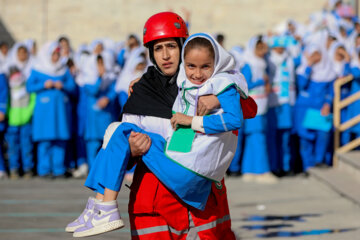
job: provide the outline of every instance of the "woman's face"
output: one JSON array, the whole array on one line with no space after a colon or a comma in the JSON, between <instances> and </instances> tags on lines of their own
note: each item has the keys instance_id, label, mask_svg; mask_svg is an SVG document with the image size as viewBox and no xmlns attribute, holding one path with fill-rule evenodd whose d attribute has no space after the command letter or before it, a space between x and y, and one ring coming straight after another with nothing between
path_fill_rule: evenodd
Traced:
<instances>
[{"instance_id":1,"label":"woman's face","mask_svg":"<svg viewBox=\"0 0 360 240\"><path fill-rule=\"evenodd\" d=\"M158 67L159 67L163 74L167 76L173 76L176 72L178 68L180 60L180 49L176 41L172 38L168 38L164 39L161 39L156 41L154 45L154 58Z\"/></svg>"}]
</instances>

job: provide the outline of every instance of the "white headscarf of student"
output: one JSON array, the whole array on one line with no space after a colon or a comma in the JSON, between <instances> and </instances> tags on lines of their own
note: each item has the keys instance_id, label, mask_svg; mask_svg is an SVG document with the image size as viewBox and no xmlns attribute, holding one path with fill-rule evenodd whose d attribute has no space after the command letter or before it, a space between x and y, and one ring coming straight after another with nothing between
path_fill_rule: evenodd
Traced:
<instances>
[{"instance_id":1,"label":"white headscarf of student","mask_svg":"<svg viewBox=\"0 0 360 240\"><path fill-rule=\"evenodd\" d=\"M238 78L236 83L241 89L246 96L248 95L248 89L247 84L242 74L235 70L236 63L234 57L221 46L210 34L206 33L198 33L192 35L185 41L182 52L182 62L179 73L177 79L177 83L180 88L183 82L186 77L185 69L183 65L184 63L184 50L186 46L189 41L195 38L204 38L208 40L212 45L214 49L215 56L214 67L214 72L210 78L219 73L228 72L238 72ZM185 81L185 88L193 87L197 87L201 86L207 82L200 85L191 83L190 81Z\"/></svg>"},{"instance_id":2,"label":"white headscarf of student","mask_svg":"<svg viewBox=\"0 0 360 240\"><path fill-rule=\"evenodd\" d=\"M147 50L143 47L139 47L131 51L131 52L128 57L122 70L121 71L116 83L116 92L118 92L122 91L127 92L129 87L130 82L142 76L146 70L140 72L136 72L136 68L138 64L143 63L147 63L146 57L142 56L142 54Z\"/></svg>"},{"instance_id":3,"label":"white headscarf of student","mask_svg":"<svg viewBox=\"0 0 360 240\"><path fill-rule=\"evenodd\" d=\"M113 59L111 54L106 54L106 52L104 52L99 55L92 54L85 62L83 66L75 80L78 86L83 86L86 84L90 85L94 85L97 81L99 77L99 75L97 61L98 56L102 57L106 72L105 73L102 77L102 79L100 87L101 90L106 90L111 83L116 79L115 75L113 72Z\"/></svg>"},{"instance_id":4,"label":"white headscarf of student","mask_svg":"<svg viewBox=\"0 0 360 240\"><path fill-rule=\"evenodd\" d=\"M310 80L316 82L330 82L336 79L336 73L333 68L333 65L326 51L324 46L320 46L319 44L311 44L306 47L303 53L302 59L301 60L301 64L298 68L296 72L298 73L296 74L304 74L305 70L308 66L308 64L307 60L305 56L311 56L314 52L318 52L321 54L321 58L320 62L317 63L312 66L312 70Z\"/></svg>"},{"instance_id":5,"label":"white headscarf of student","mask_svg":"<svg viewBox=\"0 0 360 240\"><path fill-rule=\"evenodd\" d=\"M340 47L346 48L345 47L342 43L338 42L335 42L331 44L329 51L328 50L330 60L333 64L334 66L334 70L336 73L337 77L341 77L343 73L344 69L344 61L338 62L340 61L335 60L335 58L336 50Z\"/></svg>"},{"instance_id":6,"label":"white headscarf of student","mask_svg":"<svg viewBox=\"0 0 360 240\"><path fill-rule=\"evenodd\" d=\"M18 42L9 51L6 63L4 67L4 71L8 76L10 73L10 68L15 67L20 71L25 78L26 79L30 76L33 60L31 56L31 54L24 42ZM26 50L28 54L28 58L26 61L22 62L18 59L18 51L20 47L24 47Z\"/></svg>"},{"instance_id":7,"label":"white headscarf of student","mask_svg":"<svg viewBox=\"0 0 360 240\"><path fill-rule=\"evenodd\" d=\"M52 54L60 49L58 42L52 41L53 42L48 42L42 46L35 60L34 66L33 69L39 72L46 74L50 76L60 76L64 75L67 69L66 65L63 64L60 60L60 59L55 63L52 62Z\"/></svg>"},{"instance_id":8,"label":"white headscarf of student","mask_svg":"<svg viewBox=\"0 0 360 240\"><path fill-rule=\"evenodd\" d=\"M263 79L267 65L265 59L257 56L256 54L255 56L255 51L256 45L259 40L259 36L255 36L250 39L247 45L244 56L245 60L245 62L249 64L250 68L251 68L252 78L251 80ZM263 37L262 42L266 42L264 38Z\"/></svg>"}]
</instances>

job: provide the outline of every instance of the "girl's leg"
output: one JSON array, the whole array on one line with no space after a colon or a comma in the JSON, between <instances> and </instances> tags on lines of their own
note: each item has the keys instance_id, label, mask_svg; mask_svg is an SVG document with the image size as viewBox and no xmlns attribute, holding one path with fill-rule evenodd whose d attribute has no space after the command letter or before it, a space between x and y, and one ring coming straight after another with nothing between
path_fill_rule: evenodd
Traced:
<instances>
[{"instance_id":1,"label":"girl's leg","mask_svg":"<svg viewBox=\"0 0 360 240\"><path fill-rule=\"evenodd\" d=\"M9 163L9 169L12 174L10 175L16 174L17 176L20 165L20 146L19 141L20 143L19 134L19 127L14 127L10 126L7 130L6 135L5 135L9 148L8 147Z\"/></svg>"},{"instance_id":2,"label":"girl's leg","mask_svg":"<svg viewBox=\"0 0 360 240\"><path fill-rule=\"evenodd\" d=\"M50 162L51 156L51 142L49 141L40 141L38 142L37 151L38 151L37 158L38 158L37 169L38 174L40 177L51 174L51 166Z\"/></svg>"},{"instance_id":3,"label":"girl's leg","mask_svg":"<svg viewBox=\"0 0 360 240\"><path fill-rule=\"evenodd\" d=\"M57 140L59 141L53 141L52 144L52 151L52 171L54 176L62 176L64 175L66 170L65 165L65 158L66 146L67 142L62 140Z\"/></svg>"},{"instance_id":4,"label":"girl's leg","mask_svg":"<svg viewBox=\"0 0 360 240\"><path fill-rule=\"evenodd\" d=\"M20 140L21 152L23 167L24 173L27 174L31 173L32 169L34 165L33 160L33 152L32 133L32 125L30 124L26 124L20 128Z\"/></svg>"}]
</instances>

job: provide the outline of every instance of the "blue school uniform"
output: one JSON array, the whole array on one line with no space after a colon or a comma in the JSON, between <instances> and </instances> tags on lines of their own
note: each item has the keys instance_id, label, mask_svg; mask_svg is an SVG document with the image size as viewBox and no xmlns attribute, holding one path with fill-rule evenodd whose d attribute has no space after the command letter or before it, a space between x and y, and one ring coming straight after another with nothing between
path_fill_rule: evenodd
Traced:
<instances>
[{"instance_id":1,"label":"blue school uniform","mask_svg":"<svg viewBox=\"0 0 360 240\"><path fill-rule=\"evenodd\" d=\"M91 166L101 145L104 134L109 124L115 120L114 105L114 100L116 99L115 84L115 80L104 89L101 88L103 78L99 77L94 85L86 84L84 86L84 91L86 95L86 118L84 132L84 138L86 142L86 150L88 162L91 168ZM110 101L108 105L104 109L100 109L97 104L97 101L102 97L108 97Z\"/></svg>"},{"instance_id":2,"label":"blue school uniform","mask_svg":"<svg viewBox=\"0 0 360 240\"><path fill-rule=\"evenodd\" d=\"M290 141L291 137L291 131L293 123L292 117L293 113L293 107L295 99L294 72L295 61L290 58L285 58L283 63L277 66L274 63L270 62L269 67L269 76L272 87L272 91L269 95L269 106L267 114L267 121L268 125L267 132L267 142L270 166L272 172L279 173L283 171L288 173L292 168L291 143Z\"/></svg>"},{"instance_id":3,"label":"blue school uniform","mask_svg":"<svg viewBox=\"0 0 360 240\"><path fill-rule=\"evenodd\" d=\"M159 135L145 131L133 124L127 123L122 123L114 132L106 146L102 148L98 154L93 166L84 185L95 191L104 194L104 187L114 191L119 191L123 180L130 155L130 147L128 141L129 136L132 131L148 134L151 138L152 142L150 149L141 159L151 171L156 175L159 180L173 191L186 203L198 209L204 209L206 202L211 190L211 181L181 166L181 165L167 157L164 153L166 142L164 138ZM224 111L223 115L212 115L203 117L203 125L206 134L211 134L224 132L224 127L229 131L239 129L243 120L240 102L240 95L236 93L236 89L232 87L217 96Z\"/></svg>"},{"instance_id":4,"label":"blue school uniform","mask_svg":"<svg viewBox=\"0 0 360 240\"><path fill-rule=\"evenodd\" d=\"M8 94L8 87L6 78L5 74L1 73L0 74L0 112L4 114L5 115L7 110ZM3 154L2 150L4 133L6 126L6 120L0 122L0 171L5 171L5 163Z\"/></svg>"},{"instance_id":5,"label":"blue school uniform","mask_svg":"<svg viewBox=\"0 0 360 240\"><path fill-rule=\"evenodd\" d=\"M311 108L320 111L325 103L332 105L333 93L333 81L316 82L311 79L312 68L308 66L303 73L297 75L297 85L299 93L296 102L294 112L294 129L300 139L300 153L303 163L303 170L306 171L317 164L324 163L326 154L329 148L331 133L330 131L312 130L304 127L303 123L307 110Z\"/></svg>"},{"instance_id":6,"label":"blue school uniform","mask_svg":"<svg viewBox=\"0 0 360 240\"><path fill-rule=\"evenodd\" d=\"M351 95L351 83L348 83L341 87L340 97L342 101L344 99ZM344 145L350 141L351 136L351 132L348 130L347 130L343 132L341 136L341 141L342 145ZM341 123L343 123L347 121L349 116L348 111L349 111L349 107L348 107L341 109ZM345 63L343 72L341 76L346 76L351 74L352 73L352 69L351 68L350 63Z\"/></svg>"},{"instance_id":7,"label":"blue school uniform","mask_svg":"<svg viewBox=\"0 0 360 240\"><path fill-rule=\"evenodd\" d=\"M65 168L64 163L65 157L66 141L70 139L71 135L71 128L70 115L71 111L70 104L69 95L74 93L76 86L72 76L68 69L63 75L57 76L51 76L32 69L32 71L26 85L28 90L31 94L33 92L37 94L36 99L36 104L33 117L33 140L38 142L38 175L43 176L51 173L56 176L61 175L65 173ZM60 81L63 85L63 90L58 90L54 88L49 89L45 89L44 84L49 79L53 81Z\"/></svg>"},{"instance_id":8,"label":"blue school uniform","mask_svg":"<svg viewBox=\"0 0 360 240\"><path fill-rule=\"evenodd\" d=\"M76 135L76 156L77 166L81 166L83 164L87 163L86 152L86 147L84 138L87 108L87 100L85 91L84 87L78 87L78 99L76 107L77 122Z\"/></svg>"},{"instance_id":9,"label":"blue school uniform","mask_svg":"<svg viewBox=\"0 0 360 240\"><path fill-rule=\"evenodd\" d=\"M242 164L242 173L261 174L265 173L270 172L270 169L268 157L266 135L266 130L267 126L266 115L267 101L257 102L258 106L258 109L264 109L259 112L255 118L251 119L247 119L244 123L245 144L244 149L244 154ZM245 64L243 68L242 67L242 72L248 84L249 94L257 101L256 96L251 93L252 90L257 88L257 87L265 85L265 80L260 78L253 81L252 71L249 64Z\"/></svg>"},{"instance_id":10,"label":"blue school uniform","mask_svg":"<svg viewBox=\"0 0 360 240\"><path fill-rule=\"evenodd\" d=\"M358 67L353 67L351 70L353 77L354 75L354 79L352 82L349 95L356 93L360 91L360 68ZM359 115L360 111L360 100L358 100L348 106L348 113L347 111L348 116L347 119L350 119L354 117ZM356 137L360 137L360 124L358 124L349 129L349 131L350 133L355 135Z\"/></svg>"}]
</instances>

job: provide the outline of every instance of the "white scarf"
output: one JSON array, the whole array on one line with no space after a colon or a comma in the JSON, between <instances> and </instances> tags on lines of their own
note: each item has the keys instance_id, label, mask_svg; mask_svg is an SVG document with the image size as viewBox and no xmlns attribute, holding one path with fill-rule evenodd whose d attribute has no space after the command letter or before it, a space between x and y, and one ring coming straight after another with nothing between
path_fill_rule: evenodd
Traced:
<instances>
[{"instance_id":1,"label":"white scarf","mask_svg":"<svg viewBox=\"0 0 360 240\"><path fill-rule=\"evenodd\" d=\"M60 76L64 75L67 69L67 68L60 60L60 59L55 63L53 63L51 59L54 52L59 46L57 42L53 41L54 42L48 42L45 44L43 46L40 50L35 60L34 66L33 68L37 71L46 74L50 76Z\"/></svg>"}]
</instances>

